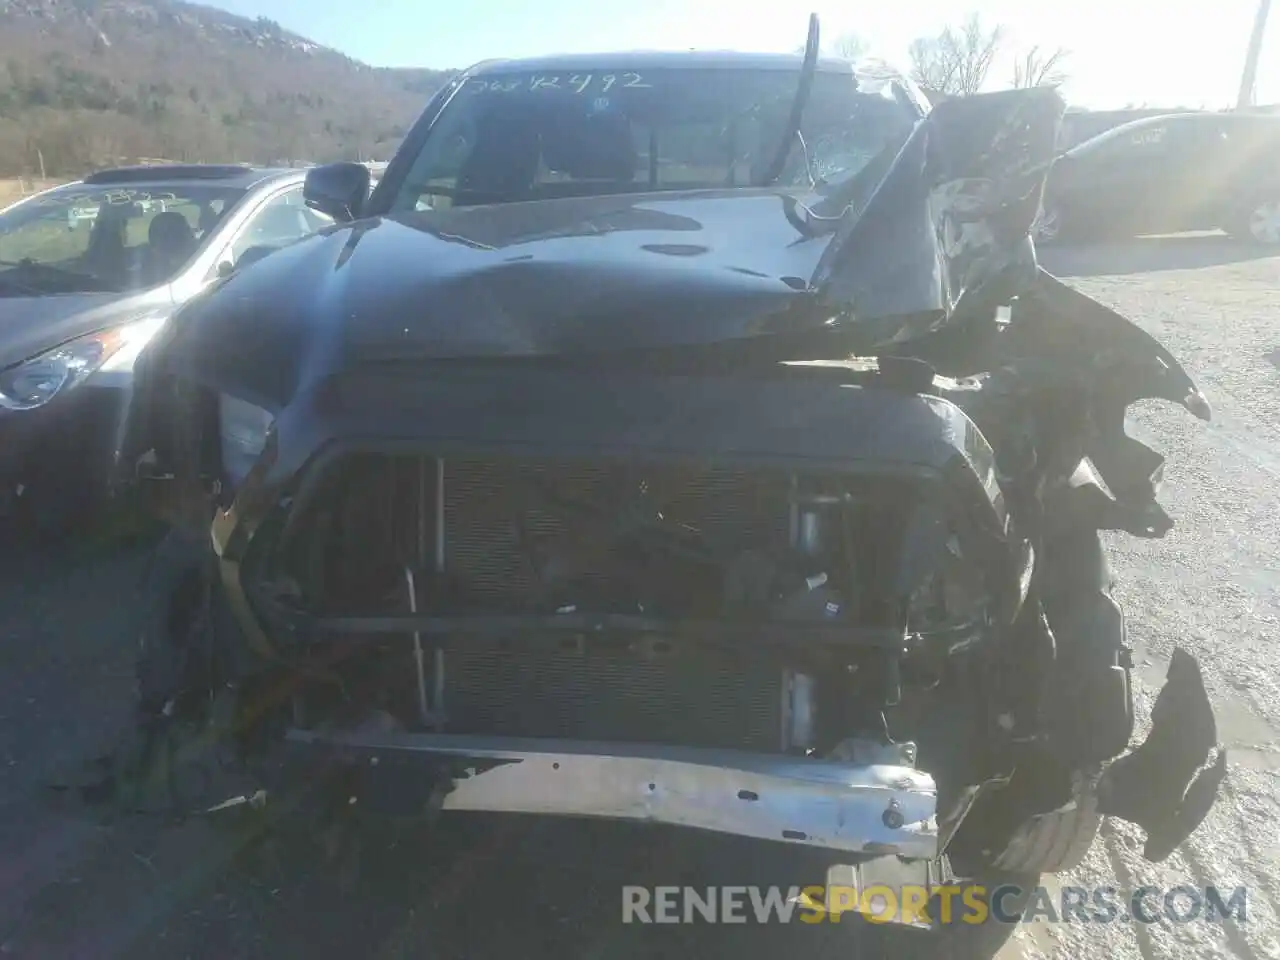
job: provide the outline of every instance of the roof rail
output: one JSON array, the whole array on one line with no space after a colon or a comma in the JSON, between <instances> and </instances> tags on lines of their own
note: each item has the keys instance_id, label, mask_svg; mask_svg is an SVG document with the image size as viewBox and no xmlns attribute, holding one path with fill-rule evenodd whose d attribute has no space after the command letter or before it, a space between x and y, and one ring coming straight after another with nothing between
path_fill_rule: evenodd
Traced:
<instances>
[{"instance_id":1,"label":"roof rail","mask_svg":"<svg viewBox=\"0 0 1280 960\"><path fill-rule=\"evenodd\" d=\"M83 178L85 184L135 183L151 180L208 180L238 178L252 172L253 168L247 165L183 164L155 164L112 168L96 171Z\"/></svg>"}]
</instances>

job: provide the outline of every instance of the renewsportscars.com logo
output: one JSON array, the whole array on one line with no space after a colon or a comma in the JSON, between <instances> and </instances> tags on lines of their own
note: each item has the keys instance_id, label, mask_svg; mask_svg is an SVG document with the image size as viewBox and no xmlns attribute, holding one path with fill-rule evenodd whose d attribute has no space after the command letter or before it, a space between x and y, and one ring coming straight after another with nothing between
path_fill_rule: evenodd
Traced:
<instances>
[{"instance_id":1,"label":"renewsportscars.com logo","mask_svg":"<svg viewBox=\"0 0 1280 960\"><path fill-rule=\"evenodd\" d=\"M853 887L816 885L803 887L728 886L700 888L672 886L623 886L622 891L623 923L670 924L713 923L789 923L796 919L804 923L838 922L844 913L860 914L871 922L916 925L1006 923L1093 923L1184 924L1232 919L1237 923L1247 923L1247 889L1240 886L1223 891L1214 886L1140 887L1129 892L1112 887L1063 886L1054 892L1040 885L1028 891L1010 884L989 889L979 885L868 887L860 891Z\"/></svg>"}]
</instances>

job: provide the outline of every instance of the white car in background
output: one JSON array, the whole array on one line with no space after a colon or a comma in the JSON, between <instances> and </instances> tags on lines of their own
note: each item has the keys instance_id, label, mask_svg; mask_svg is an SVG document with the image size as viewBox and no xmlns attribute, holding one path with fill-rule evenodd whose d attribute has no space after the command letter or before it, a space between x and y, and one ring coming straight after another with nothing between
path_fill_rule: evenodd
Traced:
<instances>
[{"instance_id":1,"label":"white car in background","mask_svg":"<svg viewBox=\"0 0 1280 960\"><path fill-rule=\"evenodd\" d=\"M73 207L69 208L67 212L68 229L75 229L80 226L87 224L91 225L96 220L98 213L98 205L90 205L92 206Z\"/></svg>"}]
</instances>

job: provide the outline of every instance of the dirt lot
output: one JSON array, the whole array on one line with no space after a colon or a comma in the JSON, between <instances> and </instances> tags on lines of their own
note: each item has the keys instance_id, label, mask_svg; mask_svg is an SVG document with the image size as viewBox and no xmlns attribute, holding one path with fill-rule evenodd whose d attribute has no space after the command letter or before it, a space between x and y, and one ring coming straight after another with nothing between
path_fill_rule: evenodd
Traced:
<instances>
[{"instance_id":1,"label":"dirt lot","mask_svg":"<svg viewBox=\"0 0 1280 960\"><path fill-rule=\"evenodd\" d=\"M509 955L610 960L637 957L859 956L847 927L636 928L619 925L621 885L780 882L768 856L736 854L712 837L657 834L597 824L582 829L461 819L433 844L405 842L366 862L361 877L288 853L234 863L224 838L202 825L189 825L159 836L137 824L95 826L33 805L30 787L63 762L92 752L121 720L129 689L133 608L144 565L135 555L104 563L8 555L0 591L0 955L17 957L281 958L497 957ZM1180 525L1164 542L1114 541L1143 684L1142 709L1147 709L1174 644L1187 644L1201 657L1233 762L1227 794L1209 821L1185 847L1159 868L1142 863L1137 831L1110 827L1079 873L1063 884L1249 887L1247 923L1063 925L1022 930L1001 956L1131 960L1280 957L1280 684L1275 645L1280 633L1280 427L1275 414L1280 396L1280 257L1261 258L1218 239L1179 238L1057 252L1046 258L1054 270L1149 326L1187 364L1215 405L1215 423L1206 427L1180 411L1159 407L1137 414L1137 430L1156 435L1170 462L1163 500Z\"/></svg>"},{"instance_id":2,"label":"dirt lot","mask_svg":"<svg viewBox=\"0 0 1280 960\"><path fill-rule=\"evenodd\" d=\"M29 194L57 185L61 181L51 180L27 179L0 179L0 209L1 209Z\"/></svg>"}]
</instances>

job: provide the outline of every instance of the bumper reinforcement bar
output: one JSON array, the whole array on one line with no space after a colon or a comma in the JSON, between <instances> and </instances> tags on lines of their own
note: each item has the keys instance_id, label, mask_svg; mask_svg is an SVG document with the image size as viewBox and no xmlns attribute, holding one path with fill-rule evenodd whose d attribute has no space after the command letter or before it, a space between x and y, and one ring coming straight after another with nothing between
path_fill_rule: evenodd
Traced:
<instances>
[{"instance_id":1,"label":"bumper reinforcement bar","mask_svg":"<svg viewBox=\"0 0 1280 960\"><path fill-rule=\"evenodd\" d=\"M756 839L792 843L871 856L889 855L929 861L937 856L936 787L930 775L906 766L853 764L729 751L630 744L371 731L333 731L292 729L286 739L294 749L326 760L350 763L376 794L428 795L423 786L440 785L440 809L608 818L690 827Z\"/></svg>"}]
</instances>

